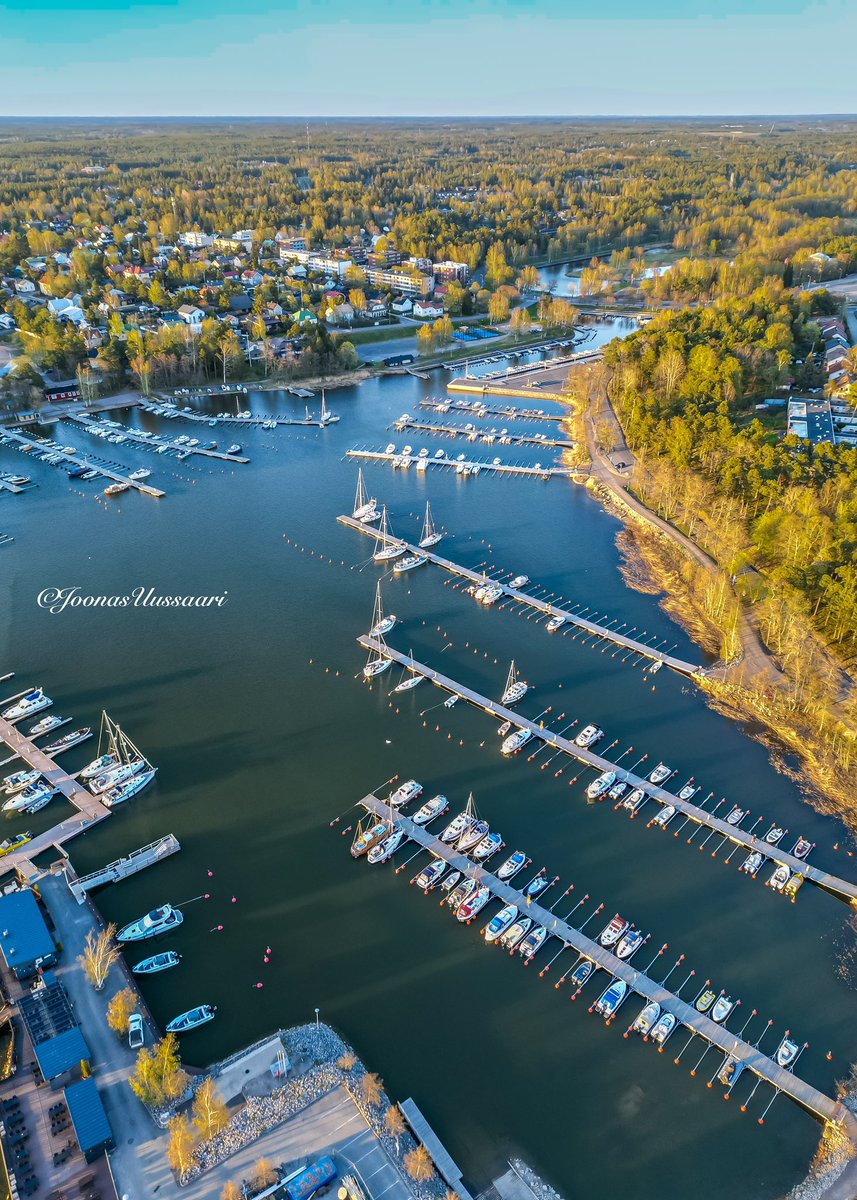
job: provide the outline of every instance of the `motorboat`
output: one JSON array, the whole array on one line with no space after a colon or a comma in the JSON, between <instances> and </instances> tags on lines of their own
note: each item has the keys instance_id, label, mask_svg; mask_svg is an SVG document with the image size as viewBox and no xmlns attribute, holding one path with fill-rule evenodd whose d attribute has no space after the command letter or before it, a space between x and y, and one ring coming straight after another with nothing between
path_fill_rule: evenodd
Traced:
<instances>
[{"instance_id":1,"label":"motorboat","mask_svg":"<svg viewBox=\"0 0 857 1200\"><path fill-rule=\"evenodd\" d=\"M27 735L29 737L36 737L44 734L63 724L63 718L56 715L47 715L34 724Z\"/></svg>"},{"instance_id":2,"label":"motorboat","mask_svg":"<svg viewBox=\"0 0 857 1200\"><path fill-rule=\"evenodd\" d=\"M465 810L458 814L449 822L440 835L440 840L447 844L453 844L469 826L473 819L469 811Z\"/></svg>"},{"instance_id":3,"label":"motorboat","mask_svg":"<svg viewBox=\"0 0 857 1200\"><path fill-rule=\"evenodd\" d=\"M737 1081L744 1069L744 1063L740 1060L729 1054L726 1058L717 1076L718 1080L727 1087L731 1089Z\"/></svg>"},{"instance_id":4,"label":"motorboat","mask_svg":"<svg viewBox=\"0 0 857 1200\"><path fill-rule=\"evenodd\" d=\"M675 805L664 805L655 816L652 823L665 828L675 815L676 811Z\"/></svg>"},{"instance_id":5,"label":"motorboat","mask_svg":"<svg viewBox=\"0 0 857 1200\"><path fill-rule=\"evenodd\" d=\"M233 456L241 454L243 448L238 444L234 444L234 443L228 447L225 454Z\"/></svg>"},{"instance_id":6,"label":"motorboat","mask_svg":"<svg viewBox=\"0 0 857 1200\"><path fill-rule=\"evenodd\" d=\"M201 1005L185 1012L172 1019L165 1027L167 1033L186 1033L214 1019L216 1009L209 1005Z\"/></svg>"},{"instance_id":7,"label":"motorboat","mask_svg":"<svg viewBox=\"0 0 857 1200\"><path fill-rule=\"evenodd\" d=\"M140 468L130 473L128 478L132 480L139 481L145 480L151 476L152 472L145 468Z\"/></svg>"},{"instance_id":8,"label":"motorboat","mask_svg":"<svg viewBox=\"0 0 857 1200\"><path fill-rule=\"evenodd\" d=\"M170 904L166 904L155 909L120 929L116 936L116 940L120 943L142 941L177 928L183 923L183 915L181 911Z\"/></svg>"},{"instance_id":9,"label":"motorboat","mask_svg":"<svg viewBox=\"0 0 857 1200\"><path fill-rule=\"evenodd\" d=\"M31 832L27 832L19 833L8 839L4 839L0 844L0 857L4 857L14 852L31 841L33 836Z\"/></svg>"},{"instance_id":10,"label":"motorboat","mask_svg":"<svg viewBox=\"0 0 857 1200\"><path fill-rule=\"evenodd\" d=\"M93 760L80 771L79 775L80 781L86 781L101 774L111 767L118 764L118 758L115 753L106 753Z\"/></svg>"},{"instance_id":11,"label":"motorboat","mask_svg":"<svg viewBox=\"0 0 857 1200\"><path fill-rule=\"evenodd\" d=\"M768 882L773 891L782 892L789 881L791 877L791 870L785 865L779 865L774 872Z\"/></svg>"},{"instance_id":12,"label":"motorboat","mask_svg":"<svg viewBox=\"0 0 857 1200\"><path fill-rule=\"evenodd\" d=\"M765 836L765 841L772 846L778 844L784 835L785 831L784 828L774 825L770 829Z\"/></svg>"},{"instance_id":13,"label":"motorboat","mask_svg":"<svg viewBox=\"0 0 857 1200\"><path fill-rule=\"evenodd\" d=\"M448 893L460 882L462 875L460 871L456 870L445 876L440 886L443 891Z\"/></svg>"},{"instance_id":14,"label":"motorboat","mask_svg":"<svg viewBox=\"0 0 857 1200\"><path fill-rule=\"evenodd\" d=\"M588 959L583 959L575 968L570 977L570 982L573 989L579 989L583 987L595 970L594 963Z\"/></svg>"},{"instance_id":15,"label":"motorboat","mask_svg":"<svg viewBox=\"0 0 857 1200\"><path fill-rule=\"evenodd\" d=\"M375 845L390 835L392 831L392 823L387 819L378 821L359 833L352 843L351 852L353 857L358 858L367 853Z\"/></svg>"},{"instance_id":16,"label":"motorboat","mask_svg":"<svg viewBox=\"0 0 857 1200\"><path fill-rule=\"evenodd\" d=\"M798 892L805 882L804 876L797 872L793 873L783 889L783 894L787 896L794 902Z\"/></svg>"},{"instance_id":17,"label":"motorboat","mask_svg":"<svg viewBox=\"0 0 857 1200\"><path fill-rule=\"evenodd\" d=\"M785 1069L790 1069L796 1059L800 1049L799 1045L793 1041L786 1035L782 1040L776 1052L775 1058L778 1065Z\"/></svg>"},{"instance_id":18,"label":"motorboat","mask_svg":"<svg viewBox=\"0 0 857 1200\"><path fill-rule=\"evenodd\" d=\"M105 487L103 494L106 496L111 497L120 495L130 490L131 486L129 483L119 482L115 482Z\"/></svg>"},{"instance_id":19,"label":"motorboat","mask_svg":"<svg viewBox=\"0 0 857 1200\"><path fill-rule=\"evenodd\" d=\"M631 1030L647 1037L653 1027L660 1017L661 1011L661 1005L657 1002L653 1001L646 1004L632 1024Z\"/></svg>"},{"instance_id":20,"label":"motorboat","mask_svg":"<svg viewBox=\"0 0 857 1200\"><path fill-rule=\"evenodd\" d=\"M506 904L491 920L485 928L484 936L487 943L493 943L513 924L518 915L518 907L513 904Z\"/></svg>"},{"instance_id":21,"label":"motorboat","mask_svg":"<svg viewBox=\"0 0 857 1200\"><path fill-rule=\"evenodd\" d=\"M752 875L756 874L764 863L766 858L759 852L751 852L740 866L740 870L745 873Z\"/></svg>"},{"instance_id":22,"label":"motorboat","mask_svg":"<svg viewBox=\"0 0 857 1200\"><path fill-rule=\"evenodd\" d=\"M126 763L119 763L93 778L90 786L92 791L97 794L107 791L130 778L144 769L146 765L143 759L136 759Z\"/></svg>"},{"instance_id":23,"label":"motorboat","mask_svg":"<svg viewBox=\"0 0 857 1200\"><path fill-rule=\"evenodd\" d=\"M56 794L57 789L53 787L46 781L41 781L32 784L14 794L3 803L2 812L30 811L31 806L38 804L45 796L49 799Z\"/></svg>"},{"instance_id":24,"label":"motorboat","mask_svg":"<svg viewBox=\"0 0 857 1200\"><path fill-rule=\"evenodd\" d=\"M679 790L678 794L678 798L684 801L690 801L699 789L692 783L688 783Z\"/></svg>"},{"instance_id":25,"label":"motorboat","mask_svg":"<svg viewBox=\"0 0 857 1200\"><path fill-rule=\"evenodd\" d=\"M530 961L538 952L548 937L546 926L537 926L529 931L521 941L518 947L518 952L525 961Z\"/></svg>"},{"instance_id":26,"label":"motorboat","mask_svg":"<svg viewBox=\"0 0 857 1200\"><path fill-rule=\"evenodd\" d=\"M367 861L373 864L386 862L395 852L405 839L406 835L404 829L396 829L393 833L370 849L367 855Z\"/></svg>"},{"instance_id":27,"label":"motorboat","mask_svg":"<svg viewBox=\"0 0 857 1200\"><path fill-rule=\"evenodd\" d=\"M446 871L448 865L444 859L436 858L422 870L418 874L415 879L416 885L422 890L426 891L434 887Z\"/></svg>"},{"instance_id":28,"label":"motorboat","mask_svg":"<svg viewBox=\"0 0 857 1200\"><path fill-rule=\"evenodd\" d=\"M132 967L132 973L137 974L153 974L169 969L178 965L180 961L180 955L174 951L167 951L149 957L141 961Z\"/></svg>"},{"instance_id":29,"label":"motorboat","mask_svg":"<svg viewBox=\"0 0 857 1200\"><path fill-rule=\"evenodd\" d=\"M662 1014L652 1029L651 1036L652 1041L661 1047L663 1046L674 1031L678 1023L677 1018L674 1014L666 1012Z\"/></svg>"},{"instance_id":30,"label":"motorboat","mask_svg":"<svg viewBox=\"0 0 857 1200\"><path fill-rule=\"evenodd\" d=\"M423 565L428 561L426 556L420 555L408 555L402 558L394 564L393 570L395 574L404 573Z\"/></svg>"},{"instance_id":31,"label":"motorboat","mask_svg":"<svg viewBox=\"0 0 857 1200\"><path fill-rule=\"evenodd\" d=\"M438 531L434 523L432 516L429 502L427 502L425 518L422 535L418 543L419 547L423 549L428 549L441 541L443 536L442 532Z\"/></svg>"},{"instance_id":32,"label":"motorboat","mask_svg":"<svg viewBox=\"0 0 857 1200\"><path fill-rule=\"evenodd\" d=\"M509 720L505 720L498 728L497 732L499 736L504 737L509 733L512 728L512 722Z\"/></svg>"},{"instance_id":33,"label":"motorboat","mask_svg":"<svg viewBox=\"0 0 857 1200\"><path fill-rule=\"evenodd\" d=\"M542 871L533 878L527 885L525 889L525 895L529 898L534 898L542 893L548 887L552 880Z\"/></svg>"},{"instance_id":34,"label":"motorboat","mask_svg":"<svg viewBox=\"0 0 857 1200\"><path fill-rule=\"evenodd\" d=\"M493 606L504 594L504 589L499 585L490 585L484 589L480 599L482 604L486 606Z\"/></svg>"},{"instance_id":35,"label":"motorboat","mask_svg":"<svg viewBox=\"0 0 857 1200\"><path fill-rule=\"evenodd\" d=\"M447 799L444 795L438 794L427 801L415 812L412 818L415 825L424 825L447 811L449 805Z\"/></svg>"},{"instance_id":36,"label":"motorboat","mask_svg":"<svg viewBox=\"0 0 857 1200\"><path fill-rule=\"evenodd\" d=\"M647 799L647 794L643 789L637 788L623 801L622 807L632 813L636 812Z\"/></svg>"},{"instance_id":37,"label":"motorboat","mask_svg":"<svg viewBox=\"0 0 857 1200\"><path fill-rule=\"evenodd\" d=\"M509 880L516 874L526 865L528 858L524 851L517 850L505 860L496 871L497 878L500 880Z\"/></svg>"},{"instance_id":38,"label":"motorboat","mask_svg":"<svg viewBox=\"0 0 857 1200\"><path fill-rule=\"evenodd\" d=\"M459 838L456 847L459 852L465 853L478 845L489 831L489 826L487 821L481 820L475 820L466 828Z\"/></svg>"},{"instance_id":39,"label":"motorboat","mask_svg":"<svg viewBox=\"0 0 857 1200\"><path fill-rule=\"evenodd\" d=\"M459 698L457 694L453 694L448 697L444 702L443 706L448 709L454 708L457 703Z\"/></svg>"},{"instance_id":40,"label":"motorboat","mask_svg":"<svg viewBox=\"0 0 857 1200\"><path fill-rule=\"evenodd\" d=\"M396 447L394 443L389 443L386 447L385 454L390 455L395 453Z\"/></svg>"},{"instance_id":41,"label":"motorboat","mask_svg":"<svg viewBox=\"0 0 857 1200\"><path fill-rule=\"evenodd\" d=\"M49 745L42 748L42 752L47 755L53 755L71 747L88 738L91 734L91 729L88 727L82 727L65 735Z\"/></svg>"},{"instance_id":42,"label":"motorboat","mask_svg":"<svg viewBox=\"0 0 857 1200\"><path fill-rule=\"evenodd\" d=\"M599 937L600 944L606 948L614 946L629 928L629 921L616 914L602 931Z\"/></svg>"},{"instance_id":43,"label":"motorboat","mask_svg":"<svg viewBox=\"0 0 857 1200\"><path fill-rule=\"evenodd\" d=\"M653 770L648 777L650 782L657 785L668 779L672 774L672 769L661 761Z\"/></svg>"},{"instance_id":44,"label":"motorboat","mask_svg":"<svg viewBox=\"0 0 857 1200\"><path fill-rule=\"evenodd\" d=\"M474 918L488 902L491 897L490 889L483 884L478 886L476 890L458 909L456 913L456 919L462 923L467 922Z\"/></svg>"},{"instance_id":45,"label":"motorboat","mask_svg":"<svg viewBox=\"0 0 857 1200\"><path fill-rule=\"evenodd\" d=\"M717 999L712 1008L711 1013L711 1019L718 1023L722 1023L729 1017L735 1006L735 1002L728 996L724 994Z\"/></svg>"},{"instance_id":46,"label":"motorboat","mask_svg":"<svg viewBox=\"0 0 857 1200\"><path fill-rule=\"evenodd\" d=\"M626 780L620 780L609 789L608 796L609 799L619 801L624 795L630 785Z\"/></svg>"},{"instance_id":47,"label":"motorboat","mask_svg":"<svg viewBox=\"0 0 857 1200\"><path fill-rule=\"evenodd\" d=\"M44 788L25 806L24 811L28 814L33 814L44 808L59 791L56 787L48 786Z\"/></svg>"},{"instance_id":48,"label":"motorboat","mask_svg":"<svg viewBox=\"0 0 857 1200\"><path fill-rule=\"evenodd\" d=\"M591 799L598 799L606 794L616 781L617 777L616 772L608 770L604 772L588 785L586 792L587 797Z\"/></svg>"},{"instance_id":49,"label":"motorboat","mask_svg":"<svg viewBox=\"0 0 857 1200\"><path fill-rule=\"evenodd\" d=\"M4 781L4 792L9 795L26 788L37 782L41 778L41 773L37 770L22 770L6 777Z\"/></svg>"},{"instance_id":50,"label":"motorboat","mask_svg":"<svg viewBox=\"0 0 857 1200\"><path fill-rule=\"evenodd\" d=\"M524 917L513 922L501 935L499 939L498 944L509 951L513 951L523 938L530 930L533 924L532 918Z\"/></svg>"},{"instance_id":51,"label":"motorboat","mask_svg":"<svg viewBox=\"0 0 857 1200\"><path fill-rule=\"evenodd\" d=\"M518 678L514 662L512 661L505 689L501 699L501 704L505 707L509 707L518 703L526 694L528 690L528 684L524 681Z\"/></svg>"},{"instance_id":52,"label":"motorboat","mask_svg":"<svg viewBox=\"0 0 857 1200\"><path fill-rule=\"evenodd\" d=\"M579 733L575 739L575 743L578 747L586 749L592 746L604 736L604 732L597 726L593 724L589 724Z\"/></svg>"},{"instance_id":53,"label":"motorboat","mask_svg":"<svg viewBox=\"0 0 857 1200\"><path fill-rule=\"evenodd\" d=\"M644 937L643 932L637 929L631 929L621 939L618 944L616 950L616 956L621 959L630 959L643 943Z\"/></svg>"},{"instance_id":54,"label":"motorboat","mask_svg":"<svg viewBox=\"0 0 857 1200\"><path fill-rule=\"evenodd\" d=\"M726 818L728 825L737 826L741 822L746 814L747 811L735 805Z\"/></svg>"},{"instance_id":55,"label":"motorboat","mask_svg":"<svg viewBox=\"0 0 857 1200\"><path fill-rule=\"evenodd\" d=\"M651 675L657 674L660 670L663 665L663 660L656 660L651 663L648 669L648 673Z\"/></svg>"},{"instance_id":56,"label":"motorboat","mask_svg":"<svg viewBox=\"0 0 857 1200\"><path fill-rule=\"evenodd\" d=\"M447 906L453 911L457 911L460 906L473 894L478 886L476 880L468 878L462 881L451 890L446 900Z\"/></svg>"},{"instance_id":57,"label":"motorboat","mask_svg":"<svg viewBox=\"0 0 857 1200\"><path fill-rule=\"evenodd\" d=\"M695 1003L695 1008L701 1013L707 1013L713 1004L717 997L715 992L710 987L706 987L697 999Z\"/></svg>"},{"instance_id":58,"label":"motorboat","mask_svg":"<svg viewBox=\"0 0 857 1200\"><path fill-rule=\"evenodd\" d=\"M518 752L532 737L532 731L528 728L519 728L505 739L501 746L501 753L505 756L510 756Z\"/></svg>"},{"instance_id":59,"label":"motorboat","mask_svg":"<svg viewBox=\"0 0 857 1200\"><path fill-rule=\"evenodd\" d=\"M508 586L513 589L519 590L526 586L530 581L529 576L525 574L518 574L510 582Z\"/></svg>"},{"instance_id":60,"label":"motorboat","mask_svg":"<svg viewBox=\"0 0 857 1200\"><path fill-rule=\"evenodd\" d=\"M0 717L10 722L14 722L51 706L53 701L44 694L43 690L39 687L26 694L1 713Z\"/></svg>"},{"instance_id":61,"label":"motorboat","mask_svg":"<svg viewBox=\"0 0 857 1200\"><path fill-rule=\"evenodd\" d=\"M400 807L410 802L415 799L422 793L423 789L422 785L415 780L407 780L391 793L388 799L388 803L395 807Z\"/></svg>"},{"instance_id":62,"label":"motorboat","mask_svg":"<svg viewBox=\"0 0 857 1200\"><path fill-rule=\"evenodd\" d=\"M546 625L546 629L549 633L553 633L561 629L566 622L566 617L557 615L551 618Z\"/></svg>"},{"instance_id":63,"label":"motorboat","mask_svg":"<svg viewBox=\"0 0 857 1200\"><path fill-rule=\"evenodd\" d=\"M801 836L793 847L792 852L793 857L800 859L805 859L811 851L813 844Z\"/></svg>"},{"instance_id":64,"label":"motorboat","mask_svg":"<svg viewBox=\"0 0 857 1200\"><path fill-rule=\"evenodd\" d=\"M624 980L614 979L603 992L595 1004L595 1011L607 1018L612 1017L627 994L628 986Z\"/></svg>"},{"instance_id":65,"label":"motorboat","mask_svg":"<svg viewBox=\"0 0 857 1200\"><path fill-rule=\"evenodd\" d=\"M476 846L471 853L472 858L476 861L485 861L502 848L504 844L501 835L496 832L491 832L486 835Z\"/></svg>"}]
</instances>

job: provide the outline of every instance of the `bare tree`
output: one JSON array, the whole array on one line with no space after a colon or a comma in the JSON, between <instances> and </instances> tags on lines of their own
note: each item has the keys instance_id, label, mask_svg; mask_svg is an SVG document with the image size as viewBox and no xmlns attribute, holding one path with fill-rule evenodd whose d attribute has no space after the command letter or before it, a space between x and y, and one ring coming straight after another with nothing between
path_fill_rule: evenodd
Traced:
<instances>
[{"instance_id":1,"label":"bare tree","mask_svg":"<svg viewBox=\"0 0 857 1200\"><path fill-rule=\"evenodd\" d=\"M82 966L86 977L96 991L101 991L107 979L111 967L119 958L119 952L113 940L116 932L116 925L111 923L96 934L92 930L88 930L83 953L78 959Z\"/></svg>"}]
</instances>

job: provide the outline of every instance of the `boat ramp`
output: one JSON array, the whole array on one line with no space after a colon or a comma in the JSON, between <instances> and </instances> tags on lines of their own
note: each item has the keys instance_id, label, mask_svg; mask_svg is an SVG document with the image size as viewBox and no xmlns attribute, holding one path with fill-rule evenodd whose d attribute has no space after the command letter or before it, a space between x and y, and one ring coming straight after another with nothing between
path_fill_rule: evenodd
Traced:
<instances>
[{"instance_id":1,"label":"boat ramp","mask_svg":"<svg viewBox=\"0 0 857 1200\"><path fill-rule=\"evenodd\" d=\"M462 874L489 887L493 897L504 904L512 904L548 931L548 935L604 971L606 976L625 981L629 993L636 993L643 1001L660 1003L661 1010L672 1013L680 1024L724 1055L736 1058L760 1080L766 1081L779 1093L787 1095L805 1110L821 1121L837 1126L857 1145L857 1120L841 1101L834 1100L793 1073L781 1067L758 1048L698 1011L694 1006L632 965L630 961L621 959L534 899L528 903L525 895L510 884L500 880L485 868L441 841L435 834L396 811L392 818L409 839ZM378 818L389 818L392 810L387 802L369 794L359 803Z\"/></svg>"}]
</instances>

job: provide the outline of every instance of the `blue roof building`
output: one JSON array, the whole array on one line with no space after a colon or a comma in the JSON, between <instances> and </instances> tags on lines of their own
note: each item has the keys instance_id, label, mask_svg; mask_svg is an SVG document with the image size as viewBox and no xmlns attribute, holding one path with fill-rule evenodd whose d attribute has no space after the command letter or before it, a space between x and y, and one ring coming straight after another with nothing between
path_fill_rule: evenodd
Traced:
<instances>
[{"instance_id":1,"label":"blue roof building","mask_svg":"<svg viewBox=\"0 0 857 1200\"><path fill-rule=\"evenodd\" d=\"M115 1147L112 1129L94 1079L89 1078L71 1085L64 1090L65 1099L80 1148L87 1162L91 1163L101 1154Z\"/></svg>"},{"instance_id":2,"label":"blue roof building","mask_svg":"<svg viewBox=\"0 0 857 1200\"><path fill-rule=\"evenodd\" d=\"M0 896L0 950L9 969L21 980L36 975L41 966L50 966L56 962L56 947L32 889L23 889Z\"/></svg>"}]
</instances>

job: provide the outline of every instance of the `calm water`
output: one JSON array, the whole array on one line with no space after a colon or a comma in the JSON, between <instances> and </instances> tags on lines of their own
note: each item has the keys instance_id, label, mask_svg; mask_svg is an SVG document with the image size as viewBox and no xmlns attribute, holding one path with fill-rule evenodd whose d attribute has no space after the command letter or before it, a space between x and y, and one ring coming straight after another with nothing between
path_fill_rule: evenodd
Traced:
<instances>
[{"instance_id":1,"label":"calm water","mask_svg":"<svg viewBox=\"0 0 857 1200\"><path fill-rule=\"evenodd\" d=\"M806 886L793 906L710 854L614 812L612 803L588 807L570 769L502 759L492 721L462 704L450 712L427 684L390 706L393 670L369 689L357 677L365 660L354 639L368 626L378 568L366 560L372 543L334 521L352 504L357 466L342 456L351 445L403 441L386 426L446 380L371 380L332 397L342 423L326 430L241 430L251 466L199 466L95 441L68 424L62 440L149 468L169 495L159 502L135 495L111 502L52 468L0 446L0 469L32 472L40 489L0 501L0 527L18 540L0 551L0 668L48 688L58 712L95 725L104 706L160 768L156 784L71 849L81 872L172 830L184 849L168 862L97 896L105 916L120 923L165 900L185 902L185 924L169 943L183 955L181 967L146 983L146 997L160 1022L201 1001L218 1005L217 1021L185 1039L187 1059L204 1064L277 1027L312 1018L314 1008L343 1030L397 1098L414 1095L476 1187L519 1151L572 1200L601 1186L645 1200L674 1193L672 1179L692 1179L695 1198L774 1197L800 1176L817 1143L816 1123L780 1097L762 1130L756 1122L771 1093L760 1087L746 1116L705 1084L718 1066L712 1052L690 1079L702 1050L692 1047L672 1065L686 1038L677 1032L664 1055L587 1014L586 1004L553 987L560 963L545 977L492 949L407 882L415 873L353 862L333 818L396 773L447 794L457 812L470 790L493 827L562 879L549 904L569 885L592 900L652 931L652 949L670 943L659 975L686 953L677 982L691 969L743 999L736 1030L755 1007L751 1041L774 1019L763 1048L772 1051L785 1027L811 1044L800 1073L827 1090L846 1069L856 1005L837 964L851 943L844 906ZM481 609L428 567L385 584L386 605L403 619L390 642L490 694L500 694L512 655L534 688L521 711L598 722L619 745L666 761L719 795L729 795L820 843L814 861L853 872L839 823L817 816L741 728L711 712L689 684L663 670L652 684L640 670L511 612ZM626 589L618 570L615 523L582 489L563 482L394 472L380 464L365 471L372 493L390 505L395 532L417 535L426 498L449 533L444 552L475 567L486 560L525 572L554 591L657 635L690 659L699 653L650 597ZM141 584L166 593L229 595L224 609L71 611L53 617L35 605L41 588L76 585L86 593L122 594ZM303 411L285 395L250 399L254 410ZM95 753L83 745L65 760L76 769ZM30 823L42 829L62 814L54 805ZM492 447L481 452L523 458L527 451ZM137 413L134 422L157 430L159 418Z\"/></svg>"}]
</instances>

